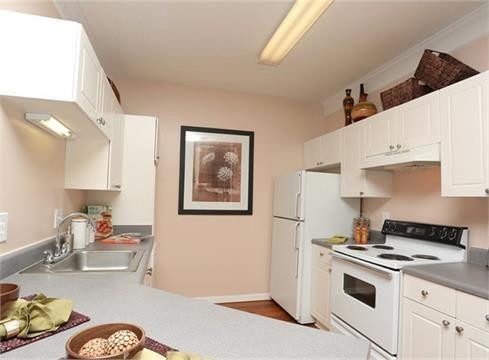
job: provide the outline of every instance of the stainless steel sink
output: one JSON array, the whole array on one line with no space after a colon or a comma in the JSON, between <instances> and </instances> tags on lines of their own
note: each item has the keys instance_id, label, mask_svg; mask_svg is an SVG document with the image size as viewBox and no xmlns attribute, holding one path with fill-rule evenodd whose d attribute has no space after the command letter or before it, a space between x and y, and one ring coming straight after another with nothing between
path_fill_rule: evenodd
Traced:
<instances>
[{"instance_id":1,"label":"stainless steel sink","mask_svg":"<svg viewBox=\"0 0 489 360\"><path fill-rule=\"evenodd\" d=\"M38 263L20 272L22 273L62 273L85 272L135 272L138 268L139 264L144 253L144 250L88 250L76 251L72 254L58 263L52 264L48 264Z\"/></svg>"}]
</instances>

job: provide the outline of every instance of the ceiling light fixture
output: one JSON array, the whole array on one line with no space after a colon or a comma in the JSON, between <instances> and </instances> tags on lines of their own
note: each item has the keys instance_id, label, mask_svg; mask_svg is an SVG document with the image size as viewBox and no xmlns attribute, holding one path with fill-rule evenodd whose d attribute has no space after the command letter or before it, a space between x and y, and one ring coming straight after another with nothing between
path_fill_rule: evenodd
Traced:
<instances>
[{"instance_id":1,"label":"ceiling light fixture","mask_svg":"<svg viewBox=\"0 0 489 360\"><path fill-rule=\"evenodd\" d=\"M53 135L61 138L68 139L74 139L76 136L74 132L63 124L63 123L51 115L50 114L36 113L25 113L25 119L31 123Z\"/></svg>"},{"instance_id":2,"label":"ceiling light fixture","mask_svg":"<svg viewBox=\"0 0 489 360\"><path fill-rule=\"evenodd\" d=\"M272 65L276 66L281 62L323 13L332 4L334 0L296 0L296 1L263 50L259 58L260 64Z\"/></svg>"}]
</instances>

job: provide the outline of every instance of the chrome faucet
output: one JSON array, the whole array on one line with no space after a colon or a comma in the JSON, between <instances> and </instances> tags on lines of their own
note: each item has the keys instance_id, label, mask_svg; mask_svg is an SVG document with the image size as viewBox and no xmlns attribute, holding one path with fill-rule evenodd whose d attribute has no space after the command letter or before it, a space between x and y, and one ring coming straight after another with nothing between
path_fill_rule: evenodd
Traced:
<instances>
[{"instance_id":1,"label":"chrome faucet","mask_svg":"<svg viewBox=\"0 0 489 360\"><path fill-rule=\"evenodd\" d=\"M58 225L56 231L56 236L54 253L52 250L48 250L44 251L44 258L43 262L46 264L53 264L67 257L71 253L72 249L71 243L66 241L66 237L62 239L60 230L66 221L70 220L75 217L82 217L87 219L90 228L95 232L96 226L95 221L88 216L87 214L79 212L75 212L68 215L62 219Z\"/></svg>"}]
</instances>

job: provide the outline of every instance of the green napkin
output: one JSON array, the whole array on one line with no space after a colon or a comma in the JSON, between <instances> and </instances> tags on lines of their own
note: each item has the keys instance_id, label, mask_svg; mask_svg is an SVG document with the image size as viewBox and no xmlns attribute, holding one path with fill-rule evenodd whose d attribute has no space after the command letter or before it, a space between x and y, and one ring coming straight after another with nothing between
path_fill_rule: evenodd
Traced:
<instances>
[{"instance_id":1,"label":"green napkin","mask_svg":"<svg viewBox=\"0 0 489 360\"><path fill-rule=\"evenodd\" d=\"M18 320L20 324L20 331L17 336L21 338L30 338L40 335L45 332L55 331L63 324L67 322L71 314L73 306L73 301L65 299L49 298L43 294L39 294L32 300L19 299L7 305L3 321L8 320ZM4 326L0 326L0 338L4 338L6 334Z\"/></svg>"}]
</instances>

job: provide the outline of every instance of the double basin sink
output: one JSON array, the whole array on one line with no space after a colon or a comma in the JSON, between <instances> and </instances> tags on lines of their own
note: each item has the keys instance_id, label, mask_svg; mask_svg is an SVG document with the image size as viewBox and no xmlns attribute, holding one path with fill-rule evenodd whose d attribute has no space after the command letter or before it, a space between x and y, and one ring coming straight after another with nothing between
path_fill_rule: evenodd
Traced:
<instances>
[{"instance_id":1,"label":"double basin sink","mask_svg":"<svg viewBox=\"0 0 489 360\"><path fill-rule=\"evenodd\" d=\"M63 273L86 272L135 272L138 268L140 262L144 254L144 249L137 250L89 250L75 251L64 259L54 264L45 264L42 262L38 263L20 272L23 273Z\"/></svg>"}]
</instances>

